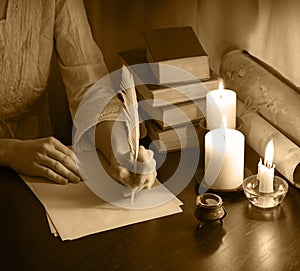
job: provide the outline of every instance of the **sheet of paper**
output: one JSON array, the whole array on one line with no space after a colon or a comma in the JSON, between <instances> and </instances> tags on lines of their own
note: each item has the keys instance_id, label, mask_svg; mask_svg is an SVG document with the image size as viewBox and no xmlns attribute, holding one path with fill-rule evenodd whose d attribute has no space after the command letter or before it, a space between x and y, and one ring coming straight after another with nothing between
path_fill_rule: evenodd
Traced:
<instances>
[{"instance_id":1,"label":"sheet of paper","mask_svg":"<svg viewBox=\"0 0 300 271\"><path fill-rule=\"evenodd\" d=\"M47 213L46 214L46 215L49 226L51 233L56 237L58 237L59 236L57 231L51 219Z\"/></svg>"},{"instance_id":2,"label":"sheet of paper","mask_svg":"<svg viewBox=\"0 0 300 271\"><path fill-rule=\"evenodd\" d=\"M183 203L175 197L162 205L153 208L141 209L127 209L106 202L92 192L85 182L77 184L69 183L66 185L55 184L40 177L30 177L21 175L22 178L41 202L44 206L48 217L49 225L51 231L54 235L58 234L62 240L71 240L91 234L100 232L128 225L157 218L182 212L180 206ZM147 194L146 190L144 195L136 194L137 201L144 196L155 197L156 192L158 197L164 193L171 193L164 189L154 190L152 194ZM128 197L126 200L131 201ZM120 191L120 195L124 196Z\"/></svg>"}]
</instances>

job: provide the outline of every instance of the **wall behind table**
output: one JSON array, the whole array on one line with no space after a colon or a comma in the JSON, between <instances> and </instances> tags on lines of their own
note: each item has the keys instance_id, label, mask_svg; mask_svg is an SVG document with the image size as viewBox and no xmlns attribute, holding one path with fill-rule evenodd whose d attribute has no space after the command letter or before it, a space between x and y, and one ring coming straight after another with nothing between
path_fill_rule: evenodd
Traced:
<instances>
[{"instance_id":1,"label":"wall behind table","mask_svg":"<svg viewBox=\"0 0 300 271\"><path fill-rule=\"evenodd\" d=\"M211 63L215 70L218 70L221 58L224 53L232 48L246 49L253 55L265 62L274 68L285 77L300 87L300 1L296 0L225 0L216 0L212 1L202 0L194 0L189 8L198 10L197 21L197 31L199 36L203 37L204 44L211 59Z\"/></svg>"},{"instance_id":2,"label":"wall behind table","mask_svg":"<svg viewBox=\"0 0 300 271\"><path fill-rule=\"evenodd\" d=\"M218 72L222 54L233 48L245 49L277 70L294 83L300 87L300 0L225 0L134 0L84 0L95 39L101 48L110 70L118 69L118 60L117 53L122 50L133 49L144 45L142 35L144 31L151 28L168 26L189 25L193 27L210 58L211 67Z\"/></svg>"},{"instance_id":3,"label":"wall behind table","mask_svg":"<svg viewBox=\"0 0 300 271\"><path fill-rule=\"evenodd\" d=\"M179 25L177 18L177 14L179 7L176 0L134 0L84 0L87 13L93 33L95 39L102 51L108 67L110 71L112 71L119 68L119 63L118 52L138 48L144 47L144 40L142 34L145 30L162 27L175 26ZM188 6L194 1L185 0L185 5Z\"/></svg>"}]
</instances>

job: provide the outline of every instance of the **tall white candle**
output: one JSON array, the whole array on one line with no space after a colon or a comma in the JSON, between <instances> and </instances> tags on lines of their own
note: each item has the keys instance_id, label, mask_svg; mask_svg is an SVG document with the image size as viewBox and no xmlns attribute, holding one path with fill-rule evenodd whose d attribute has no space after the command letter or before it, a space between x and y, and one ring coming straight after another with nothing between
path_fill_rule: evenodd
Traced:
<instances>
[{"instance_id":1,"label":"tall white candle","mask_svg":"<svg viewBox=\"0 0 300 271\"><path fill-rule=\"evenodd\" d=\"M244 153L245 137L240 131L233 129L225 128L220 128L209 131L205 136L205 175L204 180L207 185L214 189L223 190L230 190L238 188L242 184L244 177Z\"/></svg>"},{"instance_id":2,"label":"tall white candle","mask_svg":"<svg viewBox=\"0 0 300 271\"><path fill-rule=\"evenodd\" d=\"M264 162L263 164L261 158L258 165L258 171L257 178L259 181L259 192L268 193L272 193L273 191L273 187L274 173L275 165L273 165L274 149L274 145L272 140L270 140L267 145L265 152Z\"/></svg>"},{"instance_id":3,"label":"tall white candle","mask_svg":"<svg viewBox=\"0 0 300 271\"><path fill-rule=\"evenodd\" d=\"M236 128L236 94L233 90L225 89L222 80L219 84L219 89L209 91L206 96L206 118L207 128L211 130L221 127L222 116L226 116L227 122L227 127L234 129Z\"/></svg>"}]
</instances>

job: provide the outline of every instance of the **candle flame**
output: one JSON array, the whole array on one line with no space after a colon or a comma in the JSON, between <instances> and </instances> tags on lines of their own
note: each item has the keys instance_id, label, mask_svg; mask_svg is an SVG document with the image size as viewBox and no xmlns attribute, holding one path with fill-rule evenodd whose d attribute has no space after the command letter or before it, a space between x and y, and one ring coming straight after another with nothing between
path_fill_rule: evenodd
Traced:
<instances>
[{"instance_id":1,"label":"candle flame","mask_svg":"<svg viewBox=\"0 0 300 271\"><path fill-rule=\"evenodd\" d=\"M271 168L273 166L274 150L274 145L273 140L270 140L267 145L266 148L265 152L264 165L268 167L269 168Z\"/></svg>"},{"instance_id":2,"label":"candle flame","mask_svg":"<svg viewBox=\"0 0 300 271\"><path fill-rule=\"evenodd\" d=\"M222 80L220 81L219 82L219 91L220 97L222 100L222 97L224 89L224 84Z\"/></svg>"},{"instance_id":3,"label":"candle flame","mask_svg":"<svg viewBox=\"0 0 300 271\"><path fill-rule=\"evenodd\" d=\"M224 130L225 129L227 128L227 118L224 114L222 117L222 121L221 126Z\"/></svg>"},{"instance_id":4,"label":"candle flame","mask_svg":"<svg viewBox=\"0 0 300 271\"><path fill-rule=\"evenodd\" d=\"M219 82L219 90L224 90L224 84L222 80Z\"/></svg>"}]
</instances>

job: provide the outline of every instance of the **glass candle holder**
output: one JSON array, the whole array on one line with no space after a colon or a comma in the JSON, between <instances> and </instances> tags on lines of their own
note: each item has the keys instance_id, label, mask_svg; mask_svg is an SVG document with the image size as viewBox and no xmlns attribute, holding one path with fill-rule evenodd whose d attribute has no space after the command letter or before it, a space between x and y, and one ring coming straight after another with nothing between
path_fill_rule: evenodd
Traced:
<instances>
[{"instance_id":1,"label":"glass candle holder","mask_svg":"<svg viewBox=\"0 0 300 271\"><path fill-rule=\"evenodd\" d=\"M273 192L268 193L260 192L259 189L259 180L257 179L257 175L253 175L244 179L243 184L243 191L250 203L257 207L262 208L272 208L277 206L282 202L286 195L288 191L288 184L285 180L278 176L274 176L273 188Z\"/></svg>"}]
</instances>

